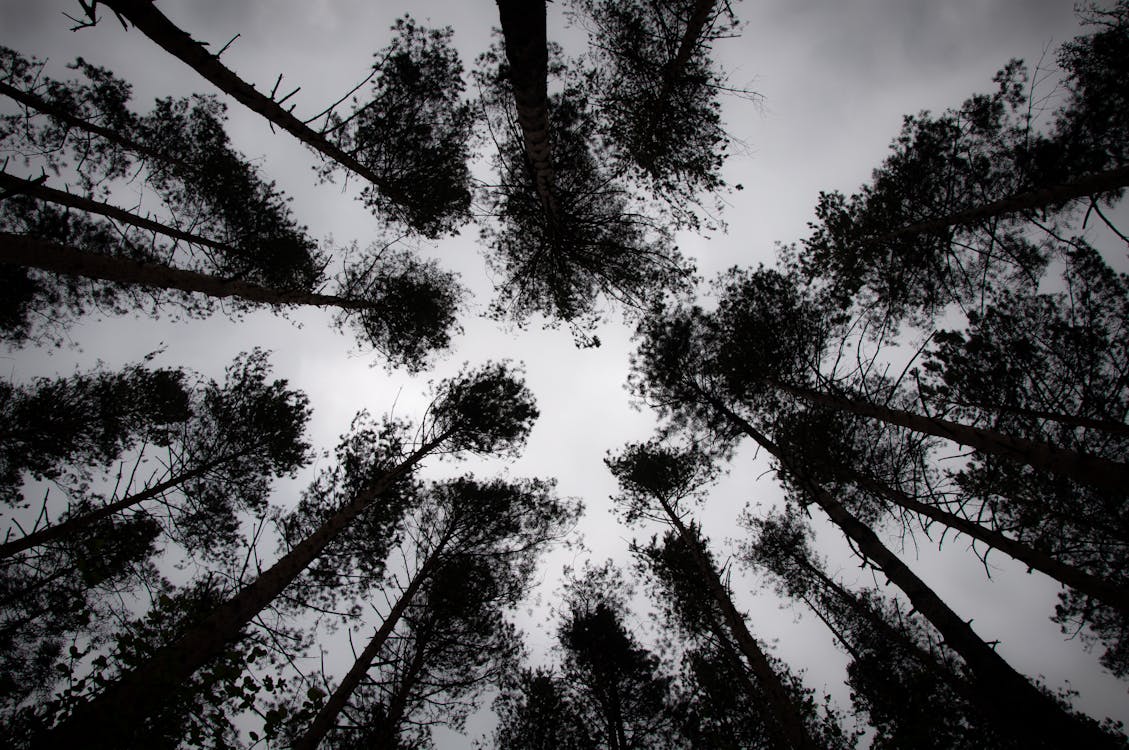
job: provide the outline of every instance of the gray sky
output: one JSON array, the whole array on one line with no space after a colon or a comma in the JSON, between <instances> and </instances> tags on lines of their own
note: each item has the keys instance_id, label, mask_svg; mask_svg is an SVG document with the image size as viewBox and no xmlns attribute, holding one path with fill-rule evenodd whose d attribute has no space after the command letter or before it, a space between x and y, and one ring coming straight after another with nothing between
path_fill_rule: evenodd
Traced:
<instances>
[{"instance_id":1,"label":"gray sky","mask_svg":"<svg viewBox=\"0 0 1129 750\"><path fill-rule=\"evenodd\" d=\"M880 162L905 113L956 106L971 93L990 90L992 74L1014 56L1035 61L1078 31L1068 2L1046 0L860 1L771 0L736 4L744 34L717 47L718 57L734 85L750 87L764 97L760 105L734 98L725 102L726 128L745 145L726 165L725 178L746 188L728 195L728 233L678 238L706 278L732 265L772 264L775 244L803 238L819 190L854 190ZM417 418L424 406L427 381L453 374L464 361L506 358L523 362L542 414L522 458L509 464L483 462L475 471L557 477L561 493L582 498L589 510L580 527L593 559L625 559L628 540L651 533L618 525L606 500L616 487L601 463L606 452L651 435L654 423L650 414L633 409L624 388L631 331L614 321L600 329L600 349L577 350L568 331L509 330L480 317L492 295L473 224L458 237L420 248L457 272L475 295L462 319L463 331L452 352L422 377L390 372L327 325L329 316L315 311L293 313L292 323L264 314L176 323L124 318L85 321L70 332L76 347L46 354L35 350L3 353L2 374L19 381L38 374L64 373L99 358L116 367L167 344L158 364L187 366L216 378L237 353L256 345L273 350L276 373L309 394L314 411L312 434L316 447L329 449L359 409ZM365 76L372 54L387 43L390 23L410 10L418 20L452 27L466 67L487 46L498 15L493 2L387 2L324 0L259 2L162 0L158 7L183 29L219 48L237 32L242 35L222 56L227 65L265 91L284 73L280 91L303 86L293 99L298 115L320 111ZM924 539L920 548L906 550L907 561L986 639L1002 639L1001 652L1025 675L1043 675L1054 689L1068 679L1092 714L1129 720L1124 686L1107 677L1078 640L1066 641L1050 620L1055 588L995 555L990 583L963 540L948 541L940 553ZM96 28L73 33L62 11L78 14L77 2L0 0L0 43L51 60L48 74L64 77L63 65L79 55L132 81L136 108L147 109L154 97L214 91L208 84L135 31L125 32L109 13ZM386 237L378 222L354 199L357 185L316 185L312 157L287 134L272 134L266 122L228 100L232 141L294 198L293 209L315 237L364 244ZM840 656L822 626L757 589L757 578L739 573L733 578L755 634L776 644L776 653L805 672L807 684L849 706ZM706 531L717 546L740 533L733 521L746 502L773 503L779 496L763 458L753 464L747 450L739 455L702 513ZM546 561L541 605L523 617L534 653L544 655L551 634L543 615L561 565L583 556L573 550L556 552ZM819 524L820 543L848 582L865 580L834 531ZM560 4L550 5L550 36L577 52L578 31L565 31ZM292 503L302 482L281 484L275 502ZM432 475L461 471L463 467L449 462L428 468ZM446 737L444 746L459 747L466 741Z\"/></svg>"}]
</instances>

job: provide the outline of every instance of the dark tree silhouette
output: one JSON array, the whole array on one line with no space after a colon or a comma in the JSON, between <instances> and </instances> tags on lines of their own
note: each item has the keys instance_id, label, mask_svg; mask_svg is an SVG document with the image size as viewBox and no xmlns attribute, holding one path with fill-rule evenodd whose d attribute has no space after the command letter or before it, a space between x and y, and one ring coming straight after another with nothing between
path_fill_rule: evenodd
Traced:
<instances>
[{"instance_id":1,"label":"dark tree silhouette","mask_svg":"<svg viewBox=\"0 0 1129 750\"><path fill-rule=\"evenodd\" d=\"M0 410L4 425L0 432L0 499L11 506L21 501L21 487L25 474L35 479L62 480L65 474L77 474L78 484L89 475L89 467L108 465L129 449L143 443L168 444L175 425L190 418L190 396L183 371L176 369L148 369L140 365L130 365L117 372L93 371L60 378L39 378L24 386L0 381Z\"/></svg>"},{"instance_id":2,"label":"dark tree silhouette","mask_svg":"<svg viewBox=\"0 0 1129 750\"><path fill-rule=\"evenodd\" d=\"M1037 131L1029 113L1038 95L1027 84L1028 74L1021 61L1014 61L996 75L997 92L972 97L960 108L936 117L925 114L908 117L891 153L868 186L849 198L839 193L821 193L814 231L795 260L810 280L818 280L838 303L847 305L860 294L864 305L894 316L931 319L951 302L972 302L992 284L1034 286L1053 251L1025 230L1031 226L1049 229L1043 236L1057 238L1053 223L1087 203L1102 216L1100 204L1113 202L1129 183L1129 167L1123 136L1129 124L1119 103L1126 100L1125 52L1129 49L1129 6L1120 1L1112 11L1092 13L1098 29L1063 46L1058 54L1067 93L1045 133Z\"/></svg>"},{"instance_id":3,"label":"dark tree silhouette","mask_svg":"<svg viewBox=\"0 0 1129 750\"><path fill-rule=\"evenodd\" d=\"M645 552L656 575L667 584L666 588L684 617L691 619L689 630L708 629L720 640L742 655L757 684L746 681L744 686L752 692L750 702L765 701L773 708L766 726L784 745L795 748L811 748L820 746L806 726L796 696L790 693L782 677L773 667L767 654L749 631L745 618L737 609L698 529L683 517L689 513L687 499L709 480L712 470L709 457L694 448L682 451L653 443L628 445L620 455L606 459L606 463L619 482L621 493L615 500L629 518L654 517L670 527L675 535L660 549L656 543ZM697 586L679 588L679 582L662 573L684 573L663 556L663 552L681 553L690 563L690 577ZM700 595L704 586L708 599Z\"/></svg>"},{"instance_id":4,"label":"dark tree silhouette","mask_svg":"<svg viewBox=\"0 0 1129 750\"><path fill-rule=\"evenodd\" d=\"M89 747L120 746L122 738L146 731L139 719L165 705L179 685L235 641L251 620L305 570L332 541L399 479L409 474L420 461L435 451L494 453L518 450L538 413L523 383L501 365L488 365L442 383L424 421L421 444L393 468L362 487L313 532L255 580L219 606L173 642L169 643L89 700L75 707L71 714L32 741L35 746L49 747L81 737Z\"/></svg>"},{"instance_id":5,"label":"dark tree silhouette","mask_svg":"<svg viewBox=\"0 0 1129 750\"><path fill-rule=\"evenodd\" d=\"M962 657L980 688L981 708L1013 734L1036 746L1069 743L1084 735L1096 746L1117 746L1117 742L1093 725L1092 721L1071 715L1017 672L930 588L881 542L874 531L813 480L803 463L785 451L763 430L736 410L748 404L761 415L766 405L756 402L755 393L742 392L743 378L731 383L732 371L716 366L718 340L702 329L702 313L692 312L658 317L644 324L635 364L635 392L673 416L675 422L705 428L722 438L749 437L778 462L779 470L804 489L805 502L816 503L851 541L858 553L904 592L914 606L940 632L949 646ZM782 330L774 338L755 339L785 352L796 343ZM732 359L743 347L739 344L727 347L722 359ZM744 361L764 365L766 360L751 358ZM771 361L773 367L783 363Z\"/></svg>"},{"instance_id":6,"label":"dark tree silhouette","mask_svg":"<svg viewBox=\"0 0 1129 750\"><path fill-rule=\"evenodd\" d=\"M150 480L139 491L126 487L122 496L100 504L89 498L69 507L61 520L0 545L0 559L43 544L54 543L149 500L158 499L173 513L169 532L189 550L214 556L226 554L236 545L239 509L261 515L265 512L271 479L291 475L308 461L309 446L302 438L310 414L305 394L288 389L286 380L271 380L267 352L255 350L238 358L228 369L223 385L212 381L201 384L187 405L189 416L155 437L169 458L159 479ZM161 398L160 391L147 382L131 383L135 395ZM176 489L184 496L181 502L171 501L165 495ZM57 409L66 406L67 400L50 404ZM35 394L40 400L49 393L41 390ZM25 401L18 410L26 413L29 403ZM110 417L99 427L112 425ZM82 416L72 399L71 407ZM68 429L82 428L73 422Z\"/></svg>"},{"instance_id":7,"label":"dark tree silhouette","mask_svg":"<svg viewBox=\"0 0 1129 750\"><path fill-rule=\"evenodd\" d=\"M370 107L355 107L352 127L345 129L342 120L330 119L325 132L315 131L281 105L283 101L261 93L225 66L199 43L146 0L97 0L84 6L90 26L96 23L100 3L232 97L333 162L363 178L376 190L366 193L366 203L379 210L394 209L391 216L424 235L434 237L451 232L466 216L469 200L465 162L471 122L467 108L452 107L462 90L461 69L449 48L448 32L428 33L406 19L393 28L401 37L379 57L373 73L374 92ZM430 192L415 178L440 181L445 188ZM397 148L387 148L384 143L397 144ZM415 100L405 99L410 92Z\"/></svg>"},{"instance_id":8,"label":"dark tree silhouette","mask_svg":"<svg viewBox=\"0 0 1129 750\"><path fill-rule=\"evenodd\" d=\"M593 737L580 709L574 704L562 677L547 668L523 669L514 677L508 680L494 704L494 709L500 719L493 735L494 745L501 750L594 750L599 746Z\"/></svg>"}]
</instances>

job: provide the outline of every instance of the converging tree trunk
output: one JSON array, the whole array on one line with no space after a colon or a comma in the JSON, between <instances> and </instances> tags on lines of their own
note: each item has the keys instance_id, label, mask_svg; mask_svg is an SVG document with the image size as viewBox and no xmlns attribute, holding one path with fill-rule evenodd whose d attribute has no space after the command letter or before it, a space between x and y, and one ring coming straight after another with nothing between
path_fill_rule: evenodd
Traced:
<instances>
[{"instance_id":1,"label":"converging tree trunk","mask_svg":"<svg viewBox=\"0 0 1129 750\"><path fill-rule=\"evenodd\" d=\"M168 52L181 60L214 85L275 125L288 132L310 147L371 183L393 202L401 203L403 198L397 190L379 175L304 123L272 98L261 93L221 63L219 58L158 10L152 0L98 0L104 5L123 18ZM88 12L92 17L94 3Z\"/></svg>"},{"instance_id":2,"label":"converging tree trunk","mask_svg":"<svg viewBox=\"0 0 1129 750\"><path fill-rule=\"evenodd\" d=\"M296 290L279 290L243 281L223 278L153 262L87 252L20 234L0 233L0 264L18 265L56 274L79 276L96 280L204 294L216 298L237 298L251 302L275 305L303 305L340 308L347 310L367 310L373 305L363 300Z\"/></svg>"},{"instance_id":3,"label":"converging tree trunk","mask_svg":"<svg viewBox=\"0 0 1129 750\"><path fill-rule=\"evenodd\" d=\"M42 749L65 747L112 748L122 745L122 737L129 737L144 724L144 718L160 708L171 693L200 668L238 638L243 628L307 568L326 546L360 514L367 509L398 479L406 474L450 435L449 431L423 445L397 466L367 487L254 581L173 642L157 651L147 662L128 672L85 703L78 706L66 720L33 740L33 748Z\"/></svg>"},{"instance_id":4,"label":"converging tree trunk","mask_svg":"<svg viewBox=\"0 0 1129 750\"><path fill-rule=\"evenodd\" d=\"M1037 570L1064 585L1112 606L1129 616L1129 591L1106 580L1075 567L1056 560L1053 556L975 522L945 511L937 507L920 501L903 492L854 471L848 471L847 475L851 482L901 507L943 524L1004 553L1032 569Z\"/></svg>"},{"instance_id":5,"label":"converging tree trunk","mask_svg":"<svg viewBox=\"0 0 1129 750\"><path fill-rule=\"evenodd\" d=\"M229 456L222 459L211 461L187 471L181 473L142 491L129 495L84 514L76 516L34 532L16 540L0 544L0 560L5 559L25 550L69 537L117 513L159 496L183 483L202 476L213 469L237 456Z\"/></svg>"},{"instance_id":6,"label":"converging tree trunk","mask_svg":"<svg viewBox=\"0 0 1129 750\"><path fill-rule=\"evenodd\" d=\"M768 383L779 390L816 404L846 411L949 440L989 454L997 455L1067 477L1073 480L1122 495L1129 491L1129 465L1023 438L1016 437L947 420L929 417L886 407L860 400L847 398L770 379Z\"/></svg>"},{"instance_id":7,"label":"converging tree trunk","mask_svg":"<svg viewBox=\"0 0 1129 750\"><path fill-rule=\"evenodd\" d=\"M716 0L696 0L675 55L664 69L662 87L657 98L656 117L662 116L666 110L667 104L676 83L680 77L698 45L716 4Z\"/></svg>"},{"instance_id":8,"label":"converging tree trunk","mask_svg":"<svg viewBox=\"0 0 1129 750\"><path fill-rule=\"evenodd\" d=\"M1081 744L1095 748L1111 748L1120 746L1099 730L1072 716L1015 670L931 589L882 543L872 529L853 515L818 484L808 479L802 467L797 465L770 439L742 417L716 398L703 393L707 402L733 425L776 458L784 469L806 488L809 495L854 544L862 555L870 561L906 594L912 604L940 633L947 643L967 664L978 687L978 702L984 711L995 718L1008 732L1024 740L1032 747L1072 747Z\"/></svg>"},{"instance_id":9,"label":"converging tree trunk","mask_svg":"<svg viewBox=\"0 0 1129 750\"><path fill-rule=\"evenodd\" d=\"M335 725L338 717L371 667L375 659L423 584L434 569L443 546L438 546L428 557L398 599L374 635L304 733L292 746L292 750L315 750Z\"/></svg>"},{"instance_id":10,"label":"converging tree trunk","mask_svg":"<svg viewBox=\"0 0 1129 750\"><path fill-rule=\"evenodd\" d=\"M701 550L697 537L692 535L668 501L664 498L656 496L671 523L688 549L711 596L721 611L727 627L761 686L763 693L774 707L773 713L779 723L772 726L781 736L785 745L796 749L815 750L820 746L811 739L801 716L779 676L772 667L766 655L750 632L743 617L737 610L730 597L722 585L716 571ZM758 696L752 696L754 705L758 700Z\"/></svg>"},{"instance_id":11,"label":"converging tree trunk","mask_svg":"<svg viewBox=\"0 0 1129 750\"><path fill-rule=\"evenodd\" d=\"M0 171L0 187L14 194L24 194L44 201L94 214L108 217L126 224L190 243L212 248L234 257L240 255L239 251L227 244L168 225L139 215L104 202L76 195L60 190L48 187L35 180L24 180Z\"/></svg>"},{"instance_id":12,"label":"converging tree trunk","mask_svg":"<svg viewBox=\"0 0 1129 750\"><path fill-rule=\"evenodd\" d=\"M554 194L554 174L551 155L547 86L548 57L546 27L546 8L544 0L497 0L516 109L530 168L533 172L536 189L547 218L556 219L557 206Z\"/></svg>"},{"instance_id":13,"label":"converging tree trunk","mask_svg":"<svg viewBox=\"0 0 1129 750\"><path fill-rule=\"evenodd\" d=\"M1040 208L1055 204L1064 204L1070 201L1129 187L1129 167L1117 167L1105 171L1079 177L1066 182L1038 188L972 208L902 227L891 232L861 240L868 244L879 244L904 237L973 223L978 221Z\"/></svg>"}]
</instances>

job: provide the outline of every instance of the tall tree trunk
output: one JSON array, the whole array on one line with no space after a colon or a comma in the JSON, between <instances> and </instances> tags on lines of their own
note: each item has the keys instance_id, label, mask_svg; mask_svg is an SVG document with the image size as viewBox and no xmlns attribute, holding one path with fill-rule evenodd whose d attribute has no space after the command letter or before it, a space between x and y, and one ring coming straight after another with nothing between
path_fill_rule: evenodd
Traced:
<instances>
[{"instance_id":1,"label":"tall tree trunk","mask_svg":"<svg viewBox=\"0 0 1129 750\"><path fill-rule=\"evenodd\" d=\"M546 8L544 0L497 0L519 125L522 131L525 150L533 176L536 190L547 218L554 222L557 217L557 205L554 193L554 174L551 156L547 87L548 60L546 26Z\"/></svg>"},{"instance_id":2,"label":"tall tree trunk","mask_svg":"<svg viewBox=\"0 0 1129 750\"><path fill-rule=\"evenodd\" d=\"M21 538L0 545L0 561L30 548L43 545L72 535L121 511L158 496L182 483L199 477L241 454L236 454L222 459L211 461L177 475L135 494L129 495L84 514L33 532Z\"/></svg>"},{"instance_id":3,"label":"tall tree trunk","mask_svg":"<svg viewBox=\"0 0 1129 750\"><path fill-rule=\"evenodd\" d=\"M53 104L32 93L16 88L5 82L0 82L0 93L9 97L28 108L45 114L62 123L100 137L140 156L162 162L168 162L172 160L169 156L125 136L119 131L92 123L74 115L63 108Z\"/></svg>"},{"instance_id":4,"label":"tall tree trunk","mask_svg":"<svg viewBox=\"0 0 1129 750\"><path fill-rule=\"evenodd\" d=\"M380 734L388 748L396 747L400 726L406 714L408 701L412 691L417 683L425 663L427 646L427 639L431 637L429 633L413 633L412 658L395 690L389 698L387 709L384 713L384 721Z\"/></svg>"},{"instance_id":5,"label":"tall tree trunk","mask_svg":"<svg viewBox=\"0 0 1129 750\"><path fill-rule=\"evenodd\" d=\"M849 481L901 507L941 523L991 547L998 549L1014 559L1050 577L1064 585L1108 604L1129 617L1129 591L1102 578L1057 560L1048 554L975 522L920 501L894 488L852 470L847 470L846 475Z\"/></svg>"},{"instance_id":6,"label":"tall tree trunk","mask_svg":"<svg viewBox=\"0 0 1129 750\"><path fill-rule=\"evenodd\" d=\"M371 183L392 201L404 205L405 198L400 191L355 158L312 129L270 97L261 93L221 63L218 57L173 23L155 7L153 0L98 0L104 5L126 20L161 47L188 65L211 83L273 124L293 135L305 144Z\"/></svg>"},{"instance_id":7,"label":"tall tree trunk","mask_svg":"<svg viewBox=\"0 0 1129 750\"><path fill-rule=\"evenodd\" d=\"M0 264L20 265L55 274L77 276L104 281L202 294L217 298L238 298L251 302L275 305L303 305L340 308L347 310L363 310L371 308L371 304L362 300L295 290L279 290L244 281L228 279L153 262L136 260L119 256L91 253L24 235L0 232Z\"/></svg>"},{"instance_id":8,"label":"tall tree trunk","mask_svg":"<svg viewBox=\"0 0 1129 750\"><path fill-rule=\"evenodd\" d=\"M292 750L315 750L336 723L338 717L371 667L374 660L423 584L433 571L443 547L438 545L416 573L379 628L301 737L292 746Z\"/></svg>"},{"instance_id":9,"label":"tall tree trunk","mask_svg":"<svg viewBox=\"0 0 1129 750\"><path fill-rule=\"evenodd\" d=\"M774 726L786 746L801 750L815 750L819 747L809 735L801 716L783 683L759 645L749 631L744 619L736 608L714 569L698 545L698 539L693 536L665 498L657 497L670 521L687 547L711 596L721 611L727 627L747 660L750 668L759 681L763 694L773 706L773 714L779 722L779 726ZM754 702L758 702L759 696L751 696Z\"/></svg>"},{"instance_id":10,"label":"tall tree trunk","mask_svg":"<svg viewBox=\"0 0 1129 750\"><path fill-rule=\"evenodd\" d=\"M1121 189L1129 186L1129 167L1122 166L1097 173L1078 177L1063 183L1037 188L986 204L933 219L905 226L891 232L860 240L866 244L880 244L904 237L973 223L981 220L1040 208L1053 204L1064 204L1072 200Z\"/></svg>"},{"instance_id":11,"label":"tall tree trunk","mask_svg":"<svg viewBox=\"0 0 1129 750\"><path fill-rule=\"evenodd\" d=\"M1088 748L1113 748L1121 745L1099 730L1070 714L1016 671L934 592L879 540L876 534L819 485L808 478L801 466L797 466L774 442L718 399L703 393L708 403L736 427L751 438L779 461L782 468L800 482L814 501L856 546L858 550L906 594L911 603L940 633L947 644L967 663L978 689L978 705L1007 731L1034 747L1062 748L1084 746Z\"/></svg>"},{"instance_id":12,"label":"tall tree trunk","mask_svg":"<svg viewBox=\"0 0 1129 750\"><path fill-rule=\"evenodd\" d=\"M1057 412L996 404L953 401L938 399L942 403L955 406L1016 415L1029 418L1046 420L1069 426L1096 430L1119 436L1129 437L1129 426L1121 422L1064 414Z\"/></svg>"},{"instance_id":13,"label":"tall tree trunk","mask_svg":"<svg viewBox=\"0 0 1129 750\"><path fill-rule=\"evenodd\" d=\"M238 638L244 627L306 569L328 544L360 514L371 506L393 482L405 475L449 436L447 432L419 448L400 464L362 491L254 581L173 642L158 650L147 662L126 673L88 701L76 707L72 714L52 729L33 739L32 748L45 750L64 747L115 748L125 744L122 739L133 736L146 717L161 708L176 690L198 670Z\"/></svg>"},{"instance_id":14,"label":"tall tree trunk","mask_svg":"<svg viewBox=\"0 0 1129 750\"><path fill-rule=\"evenodd\" d=\"M100 215L131 225L190 243L213 248L233 257L239 257L242 253L230 245L182 230L128 211L101 201L76 195L46 186L37 181L21 179L0 171L0 187L14 194L25 194L40 200L80 210L88 213Z\"/></svg>"},{"instance_id":15,"label":"tall tree trunk","mask_svg":"<svg viewBox=\"0 0 1129 750\"><path fill-rule=\"evenodd\" d=\"M662 86L656 101L656 116L664 116L669 99L677 82L690 60L713 13L717 0L694 0L690 16L675 55L662 70Z\"/></svg>"},{"instance_id":16,"label":"tall tree trunk","mask_svg":"<svg viewBox=\"0 0 1129 750\"><path fill-rule=\"evenodd\" d=\"M1129 465L1023 438L1016 437L943 419L929 417L860 400L837 396L808 388L791 385L774 379L767 379L768 383L779 390L817 405L829 407L868 417L923 433L947 439L985 453L999 456L1067 477L1073 480L1122 495L1129 493Z\"/></svg>"}]
</instances>

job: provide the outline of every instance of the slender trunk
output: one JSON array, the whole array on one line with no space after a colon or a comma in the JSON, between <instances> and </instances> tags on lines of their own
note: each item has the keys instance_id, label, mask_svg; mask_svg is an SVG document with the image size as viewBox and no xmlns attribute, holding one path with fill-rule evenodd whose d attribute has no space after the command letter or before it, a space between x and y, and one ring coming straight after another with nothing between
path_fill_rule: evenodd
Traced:
<instances>
[{"instance_id":1,"label":"slender trunk","mask_svg":"<svg viewBox=\"0 0 1129 750\"><path fill-rule=\"evenodd\" d=\"M131 23L142 33L168 52L185 63L218 88L283 130L290 133L305 144L370 182L392 201L404 205L406 201L402 193L368 167L312 129L273 99L261 93L221 63L218 57L210 52L204 44L194 40L156 8L152 0L100 0L101 3Z\"/></svg>"},{"instance_id":2,"label":"slender trunk","mask_svg":"<svg viewBox=\"0 0 1129 750\"><path fill-rule=\"evenodd\" d=\"M1040 208L1052 204L1064 204L1073 200L1129 187L1129 167L1118 167L1094 174L1086 175L1058 184L1047 186L1016 194L1000 200L933 219L906 226L885 234L864 239L864 244L879 244L904 237L973 223L985 219Z\"/></svg>"},{"instance_id":3,"label":"slender trunk","mask_svg":"<svg viewBox=\"0 0 1129 750\"><path fill-rule=\"evenodd\" d=\"M154 262L88 252L24 235L0 232L0 264L20 265L55 274L77 276L104 281L202 294L216 298L238 298L250 302L274 305L304 305L357 310L369 309L373 305L363 300L296 290L280 290L244 281L228 279Z\"/></svg>"},{"instance_id":4,"label":"slender trunk","mask_svg":"<svg viewBox=\"0 0 1129 750\"><path fill-rule=\"evenodd\" d=\"M0 171L0 188L8 189L11 193L28 195L40 200L103 216L131 225L190 243L213 248L234 257L240 256L240 252L232 246L161 223L106 203L45 186L36 181L21 179Z\"/></svg>"},{"instance_id":5,"label":"slender trunk","mask_svg":"<svg viewBox=\"0 0 1129 750\"><path fill-rule=\"evenodd\" d=\"M413 647L412 658L397 687L388 702L388 707L384 714L384 724L381 730L381 735L389 750L395 750L400 726L406 714L408 701L425 663L427 647L426 639L430 637L430 633L418 634L413 634Z\"/></svg>"},{"instance_id":6,"label":"slender trunk","mask_svg":"<svg viewBox=\"0 0 1129 750\"><path fill-rule=\"evenodd\" d=\"M696 538L690 532L665 498L658 497L670 521L688 548L710 594L721 611L728 628L748 662L750 668L759 681L763 694L774 707L773 715L779 720L780 726L775 727L780 733L785 745L799 750L806 749L814 750L819 747L809 735L801 716L783 683L759 645L749 631L744 619L738 611L721 583L716 571L703 553ZM755 703L759 696L752 696Z\"/></svg>"},{"instance_id":7,"label":"slender trunk","mask_svg":"<svg viewBox=\"0 0 1129 750\"><path fill-rule=\"evenodd\" d=\"M656 111L660 117L664 112L669 98L677 81L682 75L684 69L690 60L713 13L717 0L696 0L675 55L664 68L662 84L656 103Z\"/></svg>"},{"instance_id":8,"label":"slender trunk","mask_svg":"<svg viewBox=\"0 0 1129 750\"><path fill-rule=\"evenodd\" d=\"M160 649L144 664L124 674L100 693L76 708L68 718L33 741L32 748L44 749L64 747L112 748L127 744L124 740L135 735L146 717L161 709L195 672L238 638L244 627L306 569L328 544L360 514L371 506L393 482L405 475L449 435L445 433L415 451L403 462L366 488L254 581L173 642Z\"/></svg>"},{"instance_id":9,"label":"slender trunk","mask_svg":"<svg viewBox=\"0 0 1129 750\"><path fill-rule=\"evenodd\" d=\"M33 109L49 116L62 123L100 137L140 156L162 162L172 161L169 156L124 136L118 131L91 123L74 115L63 108L53 104L32 93L19 89L0 81L0 93L9 97L28 108Z\"/></svg>"},{"instance_id":10,"label":"slender trunk","mask_svg":"<svg viewBox=\"0 0 1129 750\"><path fill-rule=\"evenodd\" d=\"M420 588L431 573L442 550L441 545L431 553L412 579L370 641L301 737L292 746L292 750L315 750L335 724L340 713L344 709L356 688L364 678L382 648Z\"/></svg>"},{"instance_id":11,"label":"slender trunk","mask_svg":"<svg viewBox=\"0 0 1129 750\"><path fill-rule=\"evenodd\" d=\"M899 506L941 523L1003 552L1009 556L1071 588L1108 604L1129 617L1129 592L1123 587L1070 565L1060 562L1048 554L973 521L945 511L916 499L887 485L849 470L846 475L851 482L882 497Z\"/></svg>"},{"instance_id":12,"label":"slender trunk","mask_svg":"<svg viewBox=\"0 0 1129 750\"><path fill-rule=\"evenodd\" d=\"M31 533L19 539L0 544L0 561L30 548L43 545L72 535L86 528L121 511L157 496L182 483L199 477L236 456L228 457L209 462L180 474L137 493L129 495L84 514L70 518L62 522Z\"/></svg>"},{"instance_id":13,"label":"slender trunk","mask_svg":"<svg viewBox=\"0 0 1129 750\"><path fill-rule=\"evenodd\" d=\"M873 418L919 432L947 439L983 452L1027 464L1037 469L1049 471L1122 496L1129 490L1129 465L1023 438L1016 437L943 419L933 418L864 401L834 395L769 379L765 381L780 390L818 405L830 407Z\"/></svg>"},{"instance_id":14,"label":"slender trunk","mask_svg":"<svg viewBox=\"0 0 1129 750\"><path fill-rule=\"evenodd\" d=\"M943 402L955 406L991 411L1056 422L1068 426L1096 430L1119 436L1129 437L1129 425L1111 420L1097 419L1028 408L995 404L962 402L954 401Z\"/></svg>"},{"instance_id":15,"label":"slender trunk","mask_svg":"<svg viewBox=\"0 0 1129 750\"><path fill-rule=\"evenodd\" d=\"M829 630L837 641L841 644L853 661L860 663L862 656L838 626L834 624L828 616L806 595L801 593L798 597L824 624Z\"/></svg>"},{"instance_id":16,"label":"slender trunk","mask_svg":"<svg viewBox=\"0 0 1129 750\"><path fill-rule=\"evenodd\" d=\"M550 126L548 113L547 76L548 61L546 27L546 9L544 0L497 0L507 59L509 63L510 79L526 153L533 176L536 190L547 218L554 222L557 215L550 141Z\"/></svg>"},{"instance_id":17,"label":"slender trunk","mask_svg":"<svg viewBox=\"0 0 1129 750\"><path fill-rule=\"evenodd\" d=\"M876 534L819 485L808 478L774 442L716 398L703 393L708 402L721 414L778 460L782 468L802 484L814 501L856 546L858 550L906 594L911 603L940 633L946 642L967 664L979 689L980 707L1007 730L1033 747L1069 747L1110 748L1120 746L1107 735L1071 715L1017 672L932 590L880 541Z\"/></svg>"}]
</instances>

